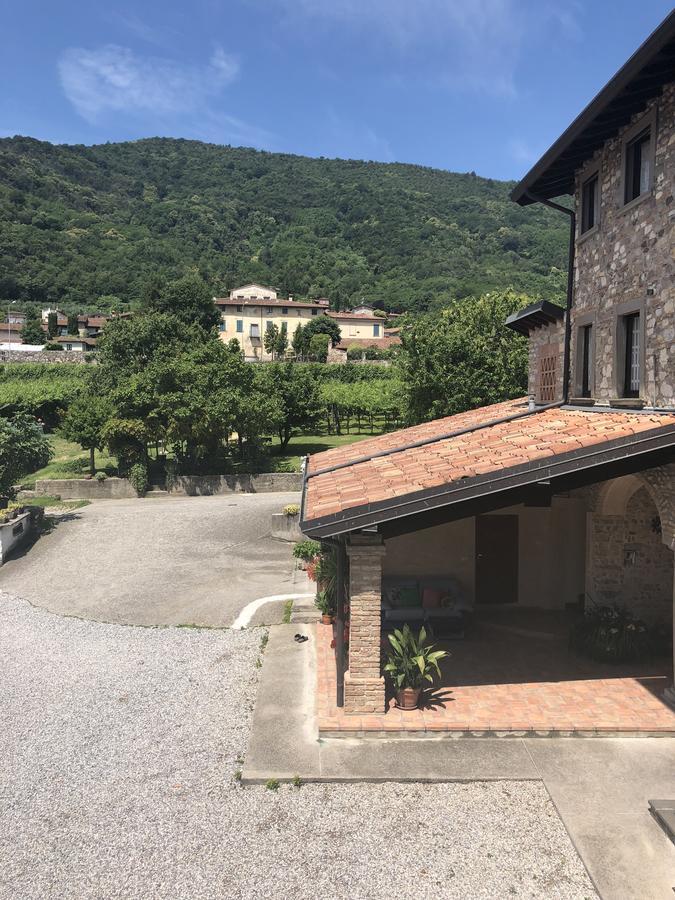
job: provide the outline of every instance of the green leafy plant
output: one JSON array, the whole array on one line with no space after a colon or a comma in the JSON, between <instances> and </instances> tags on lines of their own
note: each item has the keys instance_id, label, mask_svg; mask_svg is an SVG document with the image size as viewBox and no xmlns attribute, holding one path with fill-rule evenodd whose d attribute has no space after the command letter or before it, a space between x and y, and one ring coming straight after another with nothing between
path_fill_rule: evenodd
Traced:
<instances>
[{"instance_id":1,"label":"green leafy plant","mask_svg":"<svg viewBox=\"0 0 675 900\"><path fill-rule=\"evenodd\" d=\"M312 561L321 552L321 546L319 542L311 540L303 540L295 544L292 552L294 557L306 562Z\"/></svg>"},{"instance_id":2,"label":"green leafy plant","mask_svg":"<svg viewBox=\"0 0 675 900\"><path fill-rule=\"evenodd\" d=\"M234 773L234 777L235 781L240 782L241 782L242 778L242 772L240 769L236 769Z\"/></svg>"},{"instance_id":3,"label":"green leafy plant","mask_svg":"<svg viewBox=\"0 0 675 900\"><path fill-rule=\"evenodd\" d=\"M318 590L315 599L315 605L323 615L328 615L333 616L336 612L336 608L332 598L326 590Z\"/></svg>"},{"instance_id":4,"label":"green leafy plant","mask_svg":"<svg viewBox=\"0 0 675 900\"><path fill-rule=\"evenodd\" d=\"M294 600L290 599L285 602L283 610L282 624L290 624L291 618L293 607L293 601Z\"/></svg>"},{"instance_id":5,"label":"green leafy plant","mask_svg":"<svg viewBox=\"0 0 675 900\"><path fill-rule=\"evenodd\" d=\"M148 474L146 464L139 462L132 464L129 470L129 480L139 496L143 496L146 492L148 487Z\"/></svg>"},{"instance_id":6,"label":"green leafy plant","mask_svg":"<svg viewBox=\"0 0 675 900\"><path fill-rule=\"evenodd\" d=\"M280 783L277 779L273 778L267 781L265 785L266 789L275 792L279 790Z\"/></svg>"},{"instance_id":7,"label":"green leafy plant","mask_svg":"<svg viewBox=\"0 0 675 900\"><path fill-rule=\"evenodd\" d=\"M295 775L292 780L292 784L297 788L301 787L303 783L302 780L299 775Z\"/></svg>"},{"instance_id":8,"label":"green leafy plant","mask_svg":"<svg viewBox=\"0 0 675 900\"><path fill-rule=\"evenodd\" d=\"M617 604L609 605L600 605L590 601L583 618L573 626L570 635L570 645L575 651L598 661L615 662L637 661L649 657L653 651L653 632L645 623L626 608Z\"/></svg>"},{"instance_id":9,"label":"green leafy plant","mask_svg":"<svg viewBox=\"0 0 675 900\"><path fill-rule=\"evenodd\" d=\"M328 546L321 549L314 571L314 578L317 584L317 593L314 604L326 615L334 615L337 608L337 555L334 547Z\"/></svg>"},{"instance_id":10,"label":"green leafy plant","mask_svg":"<svg viewBox=\"0 0 675 900\"><path fill-rule=\"evenodd\" d=\"M289 504L284 507L282 511L285 516L290 517L296 516L300 513L300 508L299 504Z\"/></svg>"},{"instance_id":11,"label":"green leafy plant","mask_svg":"<svg viewBox=\"0 0 675 900\"><path fill-rule=\"evenodd\" d=\"M100 471L96 473L95 477L97 481L102 483L103 482L107 479L107 475L104 471Z\"/></svg>"},{"instance_id":12,"label":"green leafy plant","mask_svg":"<svg viewBox=\"0 0 675 900\"><path fill-rule=\"evenodd\" d=\"M408 624L405 624L402 629L398 629L388 636L391 647L383 670L390 678L396 690L407 688L420 689L426 682L433 683L434 674L440 676L439 661L449 655L445 650L434 650L434 644L426 643L427 637L426 631L423 626L416 638Z\"/></svg>"}]
</instances>

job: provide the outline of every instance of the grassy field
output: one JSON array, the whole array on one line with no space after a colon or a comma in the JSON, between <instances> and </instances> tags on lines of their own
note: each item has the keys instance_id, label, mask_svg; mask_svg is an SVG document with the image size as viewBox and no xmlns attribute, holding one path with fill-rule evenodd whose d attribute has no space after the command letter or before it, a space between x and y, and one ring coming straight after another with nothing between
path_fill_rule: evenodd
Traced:
<instances>
[{"instance_id":1,"label":"grassy field","mask_svg":"<svg viewBox=\"0 0 675 900\"><path fill-rule=\"evenodd\" d=\"M284 472L299 472L302 457L340 446L345 446L381 433L378 429L373 432L365 430L339 435L322 433L294 436L283 454L279 454L279 440L275 438L270 442L270 453L267 463L261 467L267 471ZM54 454L49 464L43 468L25 477L21 482L25 488L34 488L37 479L79 478L89 474L89 452L57 435L50 435L50 441ZM116 461L105 452L96 451L95 457L96 471L105 471L109 474L115 474Z\"/></svg>"},{"instance_id":2,"label":"grassy field","mask_svg":"<svg viewBox=\"0 0 675 900\"><path fill-rule=\"evenodd\" d=\"M63 478L74 478L81 477L89 473L89 452L84 450L77 444L67 441L56 435L50 435L49 438L54 454L48 465L23 479L22 483L25 487L34 488L36 479ZM96 468L112 474L116 464L115 460L104 452L102 453L97 451L95 455Z\"/></svg>"},{"instance_id":3,"label":"grassy field","mask_svg":"<svg viewBox=\"0 0 675 900\"><path fill-rule=\"evenodd\" d=\"M295 472L300 471L301 457L337 447L348 445L377 435L383 432L377 431L363 430L359 432L338 435L334 434L297 435L292 437L284 453L278 456L279 443L278 439L272 440L270 461L273 471L282 472Z\"/></svg>"}]
</instances>

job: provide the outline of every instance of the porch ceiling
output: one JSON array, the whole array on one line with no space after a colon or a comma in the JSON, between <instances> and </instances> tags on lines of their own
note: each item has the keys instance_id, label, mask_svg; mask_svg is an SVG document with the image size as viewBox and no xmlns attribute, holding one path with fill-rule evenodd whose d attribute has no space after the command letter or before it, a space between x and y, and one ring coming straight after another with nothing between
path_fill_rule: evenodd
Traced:
<instances>
[{"instance_id":1,"label":"porch ceiling","mask_svg":"<svg viewBox=\"0 0 675 900\"><path fill-rule=\"evenodd\" d=\"M560 490L660 464L675 457L675 413L588 409L558 406L529 411L525 400L521 399L487 407L388 434L358 444L314 455L309 459L304 483L302 531L313 537L328 537L378 525L384 533L398 533L436 523L434 517L459 518L522 500L516 498L538 490Z\"/></svg>"}]
</instances>

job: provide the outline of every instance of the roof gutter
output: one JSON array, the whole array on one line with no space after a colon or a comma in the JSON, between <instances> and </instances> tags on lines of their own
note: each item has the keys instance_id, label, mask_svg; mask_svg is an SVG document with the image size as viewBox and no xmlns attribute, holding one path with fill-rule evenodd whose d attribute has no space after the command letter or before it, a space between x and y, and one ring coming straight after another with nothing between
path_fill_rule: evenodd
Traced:
<instances>
[{"instance_id":1,"label":"roof gutter","mask_svg":"<svg viewBox=\"0 0 675 900\"><path fill-rule=\"evenodd\" d=\"M576 226L576 215L574 210L537 195L528 190L524 193L534 202L539 202L553 209L569 216L570 229L569 233L568 252L566 305L563 374L563 403L567 404L569 400L569 388L571 361L571 313L573 304Z\"/></svg>"}]
</instances>

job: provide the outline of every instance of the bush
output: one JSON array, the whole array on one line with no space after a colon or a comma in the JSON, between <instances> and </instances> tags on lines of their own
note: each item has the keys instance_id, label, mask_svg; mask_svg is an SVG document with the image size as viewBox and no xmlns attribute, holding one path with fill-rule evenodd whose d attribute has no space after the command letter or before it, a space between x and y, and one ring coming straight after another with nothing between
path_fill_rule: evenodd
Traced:
<instances>
[{"instance_id":1,"label":"bush","mask_svg":"<svg viewBox=\"0 0 675 900\"><path fill-rule=\"evenodd\" d=\"M646 624L627 609L616 604L603 606L591 602L582 620L573 626L570 636L570 647L580 654L601 662L618 662L638 661L649 657L654 650L650 630Z\"/></svg>"},{"instance_id":2,"label":"bush","mask_svg":"<svg viewBox=\"0 0 675 900\"><path fill-rule=\"evenodd\" d=\"M57 342L47 342L44 346L43 350L52 351L63 351L63 345Z\"/></svg>"},{"instance_id":3,"label":"bush","mask_svg":"<svg viewBox=\"0 0 675 900\"><path fill-rule=\"evenodd\" d=\"M146 493L148 485L148 474L146 465L140 461L132 465L129 470L129 480L139 496L142 496Z\"/></svg>"},{"instance_id":4,"label":"bush","mask_svg":"<svg viewBox=\"0 0 675 900\"><path fill-rule=\"evenodd\" d=\"M296 516L300 513L300 508L299 504L289 504L284 507L282 511L285 516L290 517Z\"/></svg>"},{"instance_id":5,"label":"bush","mask_svg":"<svg viewBox=\"0 0 675 900\"><path fill-rule=\"evenodd\" d=\"M295 544L293 550L293 556L306 562L309 562L315 559L319 554L321 550L321 546L319 542L311 540L303 540Z\"/></svg>"},{"instance_id":6,"label":"bush","mask_svg":"<svg viewBox=\"0 0 675 900\"><path fill-rule=\"evenodd\" d=\"M100 482L104 482L107 478L107 474L102 471L98 471L95 476L96 480Z\"/></svg>"}]
</instances>

